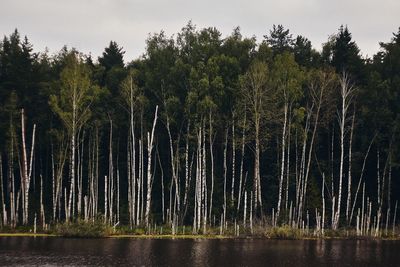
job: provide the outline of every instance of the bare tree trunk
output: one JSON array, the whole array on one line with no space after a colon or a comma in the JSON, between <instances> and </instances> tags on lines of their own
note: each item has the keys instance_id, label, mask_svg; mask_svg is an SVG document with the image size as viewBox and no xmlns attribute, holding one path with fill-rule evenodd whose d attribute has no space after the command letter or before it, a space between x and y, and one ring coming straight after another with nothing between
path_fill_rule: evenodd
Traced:
<instances>
[{"instance_id":1,"label":"bare tree trunk","mask_svg":"<svg viewBox=\"0 0 400 267\"><path fill-rule=\"evenodd\" d=\"M26 148L25 135L26 135L25 130L25 123L24 108L21 111L21 120L22 142L22 157L23 163L21 164L22 168L22 175L21 179L22 189L22 194L23 224L28 224L29 206L29 194L30 182L32 173L33 159L33 155L35 143L35 138L36 124L34 124L33 129L30 156L29 166L27 160L27 154L29 153Z\"/></svg>"},{"instance_id":2,"label":"bare tree trunk","mask_svg":"<svg viewBox=\"0 0 400 267\"><path fill-rule=\"evenodd\" d=\"M282 191L284 176L285 168L285 164L286 154L285 156L286 148L286 134L288 111L288 105L289 104L285 103L284 110L284 121L282 133L282 146L281 165L281 172L279 181L279 185L278 200L276 216L276 220L275 225L277 222L280 214L282 198Z\"/></svg>"},{"instance_id":3,"label":"bare tree trunk","mask_svg":"<svg viewBox=\"0 0 400 267\"><path fill-rule=\"evenodd\" d=\"M148 152L147 173L147 188L146 203L145 222L147 228L149 225L150 208L151 200L152 175L151 168L152 154L154 138L154 133L157 120L158 106L156 106L155 114L151 133L151 135L150 135L149 131L147 135L148 141Z\"/></svg>"},{"instance_id":4,"label":"bare tree trunk","mask_svg":"<svg viewBox=\"0 0 400 267\"><path fill-rule=\"evenodd\" d=\"M96 165L95 172L96 170L95 179L95 199L94 204L95 202L94 213L96 216L97 214L99 202L99 141L98 132L98 128L96 127L96 149Z\"/></svg>"},{"instance_id":5,"label":"bare tree trunk","mask_svg":"<svg viewBox=\"0 0 400 267\"><path fill-rule=\"evenodd\" d=\"M201 218L202 198L202 144L202 127L200 126L197 136L197 146L196 167L196 176L195 197L195 201L194 212L195 216L194 223L194 232L197 233L200 227Z\"/></svg>"},{"instance_id":6,"label":"bare tree trunk","mask_svg":"<svg viewBox=\"0 0 400 267\"><path fill-rule=\"evenodd\" d=\"M246 219L247 213L247 189L244 194L244 203L243 218L243 226L246 227L246 225L247 217Z\"/></svg>"},{"instance_id":7,"label":"bare tree trunk","mask_svg":"<svg viewBox=\"0 0 400 267\"><path fill-rule=\"evenodd\" d=\"M43 177L41 173L40 176L40 215L42 226L42 230L43 230L46 223L45 220L45 215L43 199Z\"/></svg>"},{"instance_id":8,"label":"bare tree trunk","mask_svg":"<svg viewBox=\"0 0 400 267\"><path fill-rule=\"evenodd\" d=\"M306 195L306 189L307 181L306 177L307 173L306 168L306 160L307 154L306 156L307 150L308 134L307 134L310 128L310 119L313 108L311 108L307 115L306 122L303 134L303 140L301 156L299 175L299 180L297 192L298 197L298 202L297 221L297 225L299 225L302 220L303 204L304 199Z\"/></svg>"},{"instance_id":9,"label":"bare tree trunk","mask_svg":"<svg viewBox=\"0 0 400 267\"><path fill-rule=\"evenodd\" d=\"M131 167L132 161L131 156L132 144L131 137L129 133L128 139L127 158L127 168L128 188L128 206L129 220L131 230L133 227L133 221L134 221L133 217L134 212L133 211L133 207L132 203L133 201L132 197L133 185L132 180L133 174L131 173L132 171L132 165Z\"/></svg>"},{"instance_id":10,"label":"bare tree trunk","mask_svg":"<svg viewBox=\"0 0 400 267\"><path fill-rule=\"evenodd\" d=\"M210 151L211 169L211 188L210 197L209 212L209 216L211 220L212 214L213 201L214 183L214 163L213 144L213 135L212 118L212 114L210 109L209 114L209 143Z\"/></svg>"},{"instance_id":11,"label":"bare tree trunk","mask_svg":"<svg viewBox=\"0 0 400 267\"><path fill-rule=\"evenodd\" d=\"M167 116L167 121L166 123L169 140L170 152L171 158L171 162L172 176L173 182L175 185L175 195L177 202L177 212L179 215L180 207L180 200L178 174L179 176L178 169L178 162L179 158L178 151L177 149L175 154L174 152L173 145L173 141L171 133L169 119L168 114ZM179 140L177 142L179 145ZM172 189L172 184L171 187Z\"/></svg>"},{"instance_id":12,"label":"bare tree trunk","mask_svg":"<svg viewBox=\"0 0 400 267\"><path fill-rule=\"evenodd\" d=\"M223 153L224 160L223 164L224 172L224 189L223 196L224 194L223 211L223 223L225 226L226 218L226 211L227 207L226 194L227 176L227 155L228 137L228 128L226 128L225 140L224 149L224 155Z\"/></svg>"},{"instance_id":13,"label":"bare tree trunk","mask_svg":"<svg viewBox=\"0 0 400 267\"><path fill-rule=\"evenodd\" d=\"M137 201L137 214L136 218L137 220L136 224L138 225L142 220L142 216L143 196L143 170L142 172L143 166L143 162L142 158L143 152L143 145L142 140L143 139L139 140L139 168L138 182Z\"/></svg>"},{"instance_id":14,"label":"bare tree trunk","mask_svg":"<svg viewBox=\"0 0 400 267\"><path fill-rule=\"evenodd\" d=\"M381 184L380 173L380 154L379 149L378 147L377 154L377 200L378 206L380 206L380 202L381 196L380 197L381 190L381 186L380 182Z\"/></svg>"},{"instance_id":15,"label":"bare tree trunk","mask_svg":"<svg viewBox=\"0 0 400 267\"><path fill-rule=\"evenodd\" d=\"M185 188L183 205L185 208L185 210L186 212L188 194L189 182L189 142L189 138L190 120L187 125L186 137L185 154ZM184 213L184 215L183 218L185 215ZM212 206L211 204L210 206ZM212 197L211 198L212 200Z\"/></svg>"},{"instance_id":16,"label":"bare tree trunk","mask_svg":"<svg viewBox=\"0 0 400 267\"><path fill-rule=\"evenodd\" d=\"M113 224L113 188L114 175L113 158L113 149L112 145L113 133L113 124L111 118L110 119L110 123L109 144L109 156L108 177L108 187L109 189L107 193L109 212L108 210L109 216L109 223Z\"/></svg>"},{"instance_id":17,"label":"bare tree trunk","mask_svg":"<svg viewBox=\"0 0 400 267\"><path fill-rule=\"evenodd\" d=\"M161 175L161 198L162 214L162 218L164 224L165 222L165 196L164 187L164 173L162 165L161 160L158 149L158 146L157 149L157 154L158 162L160 167Z\"/></svg>"},{"instance_id":18,"label":"bare tree trunk","mask_svg":"<svg viewBox=\"0 0 400 267\"><path fill-rule=\"evenodd\" d=\"M352 208L350 215L349 222L351 224L352 219L356 203L358 194L363 176L366 164L366 161L370 151L372 145L376 136L376 134L371 141L368 148L364 158L363 163L359 180L356 191ZM365 209L362 209L362 213L364 210ZM363 197L363 202L364 200L364 195ZM362 217L360 218L363 218L363 214Z\"/></svg>"},{"instance_id":19,"label":"bare tree trunk","mask_svg":"<svg viewBox=\"0 0 400 267\"><path fill-rule=\"evenodd\" d=\"M51 145L51 157L52 175L52 203L53 217L53 221L57 220L56 219L56 211L57 207L56 194L56 182L54 160L54 155L53 142Z\"/></svg>"},{"instance_id":20,"label":"bare tree trunk","mask_svg":"<svg viewBox=\"0 0 400 267\"><path fill-rule=\"evenodd\" d=\"M390 211L391 205L391 188L392 172L392 162L391 149L389 152L389 166L388 183L387 200L387 206Z\"/></svg>"},{"instance_id":21,"label":"bare tree trunk","mask_svg":"<svg viewBox=\"0 0 400 267\"><path fill-rule=\"evenodd\" d=\"M119 223L120 221L120 175L118 163L118 158L117 160L117 199L116 203L117 215L115 223Z\"/></svg>"},{"instance_id":22,"label":"bare tree trunk","mask_svg":"<svg viewBox=\"0 0 400 267\"><path fill-rule=\"evenodd\" d=\"M255 155L254 176L254 202L254 206L257 211L257 209L258 205L262 205L261 199L260 178L260 144L259 129L259 125L256 125L255 142Z\"/></svg>"},{"instance_id":23,"label":"bare tree trunk","mask_svg":"<svg viewBox=\"0 0 400 267\"><path fill-rule=\"evenodd\" d=\"M335 231L339 226L340 217L341 209L342 191L342 187L344 172L344 156L345 152L344 147L346 127L347 115L350 104L351 104L354 93L354 88L350 83L347 75L344 72L340 80L341 92L341 111L338 115L339 119L340 133L340 160L339 183L339 187L337 211L336 210L334 227Z\"/></svg>"},{"instance_id":24,"label":"bare tree trunk","mask_svg":"<svg viewBox=\"0 0 400 267\"><path fill-rule=\"evenodd\" d=\"M322 207L323 205L322 210L323 208L322 215L322 222L321 227L322 231L322 235L324 235L325 221L325 192L324 194L325 190L325 174L323 174L322 192Z\"/></svg>"},{"instance_id":25,"label":"bare tree trunk","mask_svg":"<svg viewBox=\"0 0 400 267\"><path fill-rule=\"evenodd\" d=\"M68 221L71 216L71 212L73 205L74 207L75 191L75 157L76 145L77 119L77 108L76 97L77 99L76 93L76 89L74 88L73 92L72 117L73 115L72 121L71 142L71 156L70 171L71 179L70 186L70 190L68 206L68 214L66 214L67 220Z\"/></svg>"},{"instance_id":26,"label":"bare tree trunk","mask_svg":"<svg viewBox=\"0 0 400 267\"><path fill-rule=\"evenodd\" d=\"M232 175L231 192L231 200L232 206L234 203L234 197L235 179L235 159L236 155L235 136L235 121L233 117L232 126Z\"/></svg>"},{"instance_id":27,"label":"bare tree trunk","mask_svg":"<svg viewBox=\"0 0 400 267\"><path fill-rule=\"evenodd\" d=\"M242 136L241 153L240 172L239 190L238 195L237 209L237 213L239 212L241 201L242 192L243 180L243 168L245 152L245 137L246 119L246 112L244 115L244 120L242 132Z\"/></svg>"},{"instance_id":28,"label":"bare tree trunk","mask_svg":"<svg viewBox=\"0 0 400 267\"><path fill-rule=\"evenodd\" d=\"M25 208L26 206L25 202L27 201L26 195L27 189L26 189L28 181L28 173L27 158L27 154L25 140L25 124L24 109L21 109L21 122L22 142L22 161L23 161L21 165L22 170L21 171L21 187L23 196L22 199L22 211L23 223L25 226L28 222L26 210Z\"/></svg>"},{"instance_id":29,"label":"bare tree trunk","mask_svg":"<svg viewBox=\"0 0 400 267\"><path fill-rule=\"evenodd\" d=\"M0 184L1 196L1 200L2 218L2 224L3 226L7 225L7 213L5 204L4 191L3 176L3 172L2 157L0 152Z\"/></svg>"},{"instance_id":30,"label":"bare tree trunk","mask_svg":"<svg viewBox=\"0 0 400 267\"><path fill-rule=\"evenodd\" d=\"M104 181L104 194L105 198L104 201L104 210L105 214L104 223L107 224L108 220L108 178L106 174Z\"/></svg>"},{"instance_id":31,"label":"bare tree trunk","mask_svg":"<svg viewBox=\"0 0 400 267\"><path fill-rule=\"evenodd\" d=\"M288 137L287 146L287 157L286 176L286 188L285 205L285 209L287 212L288 207L289 195L289 187L290 169L290 146L291 128L290 130L291 124L291 115L289 114L288 130L287 131Z\"/></svg>"},{"instance_id":32,"label":"bare tree trunk","mask_svg":"<svg viewBox=\"0 0 400 267\"><path fill-rule=\"evenodd\" d=\"M206 137L205 124L205 120L203 120L203 124L202 147L202 165L201 163L202 169L202 200L203 198L202 207L203 227L203 233L206 233L207 217L207 211L208 213L207 204L208 202L207 197L207 193L206 164L206 140L205 135Z\"/></svg>"},{"instance_id":33,"label":"bare tree trunk","mask_svg":"<svg viewBox=\"0 0 400 267\"><path fill-rule=\"evenodd\" d=\"M354 126L355 114L355 110L353 113L352 120L352 122L350 134L348 158L348 192L347 196L346 215L346 219L348 226L350 223L349 218L349 214L351 202L351 192L352 178L351 174L352 170L352 145Z\"/></svg>"},{"instance_id":34,"label":"bare tree trunk","mask_svg":"<svg viewBox=\"0 0 400 267\"><path fill-rule=\"evenodd\" d=\"M134 118L134 106L133 83L133 79L131 75L130 80L130 100L129 104L130 108L130 139L131 143L130 148L130 170L129 168L130 175L128 178L130 182L131 187L130 188L130 195L131 202L129 203L130 207L130 216L131 224L137 224L136 217L136 208L137 210L136 201L136 184L137 180L136 173L136 153L135 149L136 145L135 133Z\"/></svg>"},{"instance_id":35,"label":"bare tree trunk","mask_svg":"<svg viewBox=\"0 0 400 267\"><path fill-rule=\"evenodd\" d=\"M132 124L131 134L132 132L131 147L131 186L132 184L131 193L131 197L132 201L131 205L132 215L131 213L132 221L135 225L136 223L136 211L138 208L136 201L136 194L138 194L137 187L136 165L136 141L133 126Z\"/></svg>"},{"instance_id":36,"label":"bare tree trunk","mask_svg":"<svg viewBox=\"0 0 400 267\"><path fill-rule=\"evenodd\" d=\"M396 221L397 207L398 202L396 199L395 209L394 214L392 231L392 235L395 236L395 225Z\"/></svg>"}]
</instances>

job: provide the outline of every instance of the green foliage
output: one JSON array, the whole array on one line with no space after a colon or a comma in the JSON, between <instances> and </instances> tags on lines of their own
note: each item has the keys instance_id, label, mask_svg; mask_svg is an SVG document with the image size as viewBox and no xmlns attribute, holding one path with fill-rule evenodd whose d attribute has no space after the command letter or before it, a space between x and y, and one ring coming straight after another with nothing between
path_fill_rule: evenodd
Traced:
<instances>
[{"instance_id":1,"label":"green foliage","mask_svg":"<svg viewBox=\"0 0 400 267\"><path fill-rule=\"evenodd\" d=\"M82 60L81 56L72 51L66 58L66 65L60 75L60 79L61 87L58 93L50 96L49 103L55 113L60 117L68 131L79 129L88 121L91 115L90 108L91 103L95 100L97 93L98 95L99 88L91 84L90 74L88 69Z\"/></svg>"},{"instance_id":2,"label":"green foliage","mask_svg":"<svg viewBox=\"0 0 400 267\"><path fill-rule=\"evenodd\" d=\"M267 42L271 47L275 55L280 54L286 51L290 51L292 50L292 46L294 42L292 36L292 34L290 34L288 29L284 30L286 29L281 25L280 24L276 26L274 23L273 28L270 32L269 36L267 35L264 36Z\"/></svg>"},{"instance_id":3,"label":"green foliage","mask_svg":"<svg viewBox=\"0 0 400 267\"><path fill-rule=\"evenodd\" d=\"M267 229L265 235L267 238L276 239L300 239L305 237L305 235L302 231L302 230L285 225L284 226L276 227L272 227Z\"/></svg>"},{"instance_id":4,"label":"green foliage","mask_svg":"<svg viewBox=\"0 0 400 267\"><path fill-rule=\"evenodd\" d=\"M76 220L78 221L60 223L54 226L54 234L65 237L77 237L84 238L103 237L110 236L113 232L113 228L105 224L103 220L99 219L92 221L85 221L81 219Z\"/></svg>"},{"instance_id":5,"label":"green foliage","mask_svg":"<svg viewBox=\"0 0 400 267\"><path fill-rule=\"evenodd\" d=\"M110 41L110 45L106 48L101 57L98 58L99 62L105 69L107 71L114 67L124 68L123 56L125 52L124 52L122 47L119 47L117 43L113 41Z\"/></svg>"}]
</instances>

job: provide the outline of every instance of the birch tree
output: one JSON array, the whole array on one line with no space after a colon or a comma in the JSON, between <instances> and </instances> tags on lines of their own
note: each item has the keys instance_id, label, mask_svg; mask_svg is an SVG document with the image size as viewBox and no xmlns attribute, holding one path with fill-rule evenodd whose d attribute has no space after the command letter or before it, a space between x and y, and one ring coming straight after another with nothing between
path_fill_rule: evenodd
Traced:
<instances>
[{"instance_id":1,"label":"birch tree","mask_svg":"<svg viewBox=\"0 0 400 267\"><path fill-rule=\"evenodd\" d=\"M154 143L154 134L157 120L158 116L158 106L156 106L155 112L152 129L150 135L150 132L147 133L147 139L148 143L147 150L148 154L147 169L147 187L146 202L145 219L145 223L148 228L149 224L150 210L151 201L152 181L153 181L152 164L152 154Z\"/></svg>"},{"instance_id":2,"label":"birch tree","mask_svg":"<svg viewBox=\"0 0 400 267\"><path fill-rule=\"evenodd\" d=\"M27 150L26 145L25 117L24 112L24 108L21 111L21 126L22 148L22 161L20 165L21 167L21 184L22 194L23 222L24 226L28 224L29 207L29 195L30 183L32 175L33 163L33 158L35 143L35 138L36 124L34 124L33 129L32 136L31 147L30 151ZM29 156L29 162L27 161Z\"/></svg>"},{"instance_id":3,"label":"birch tree","mask_svg":"<svg viewBox=\"0 0 400 267\"><path fill-rule=\"evenodd\" d=\"M253 189L254 204L256 208L262 206L261 185L260 168L261 139L264 132L266 118L268 94L270 92L269 77L269 72L267 64L256 60L250 67L244 76L241 77L241 93L242 99L246 108L246 112L249 114L248 118L253 131L255 145L254 150L254 166Z\"/></svg>"},{"instance_id":4,"label":"birch tree","mask_svg":"<svg viewBox=\"0 0 400 267\"><path fill-rule=\"evenodd\" d=\"M92 86L89 71L87 67L84 63L81 55L74 51L71 51L65 58L66 64L60 76L60 89L58 93L50 96L50 105L53 111L57 114L64 124L69 136L70 142L69 147L70 145L69 180L69 184L68 211L66 215L68 221L71 216L72 207L75 207L75 203L76 173L77 169L76 164L77 143L78 143L77 137L78 133L89 119L90 115L90 105L94 98L96 87Z\"/></svg>"},{"instance_id":5,"label":"birch tree","mask_svg":"<svg viewBox=\"0 0 400 267\"><path fill-rule=\"evenodd\" d=\"M340 226L339 225L341 210L342 194L343 182L345 171L344 172L345 148L345 138L348 131L348 126L350 118L349 113L349 109L353 101L355 93L355 87L351 82L349 77L347 73L343 72L343 73L339 80L340 84L340 99L341 97L340 109L337 113L338 120L340 133L340 159L339 180L338 193L336 209L333 227L331 228L336 229Z\"/></svg>"},{"instance_id":6,"label":"birch tree","mask_svg":"<svg viewBox=\"0 0 400 267\"><path fill-rule=\"evenodd\" d=\"M290 156L285 154L291 152L286 150L288 137L291 126L289 122L289 116L293 107L294 102L298 100L301 96L301 87L303 78L303 74L294 59L294 56L286 52L276 56L271 73L272 79L272 84L275 88L276 92L276 98L280 109L283 109L283 116L281 144L281 157L278 198L278 202L277 206L275 219L278 220L281 210L283 185L286 165L284 161Z\"/></svg>"}]
</instances>

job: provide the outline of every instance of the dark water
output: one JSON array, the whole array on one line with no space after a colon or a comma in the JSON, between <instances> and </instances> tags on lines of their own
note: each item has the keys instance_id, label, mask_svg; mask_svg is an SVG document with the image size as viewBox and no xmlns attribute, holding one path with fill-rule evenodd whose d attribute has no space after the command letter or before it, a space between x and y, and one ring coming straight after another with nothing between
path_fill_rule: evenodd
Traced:
<instances>
[{"instance_id":1,"label":"dark water","mask_svg":"<svg viewBox=\"0 0 400 267\"><path fill-rule=\"evenodd\" d=\"M15 237L0 237L0 267L9 265L18 266L24 265L71 266L79 265L92 266L293 266L400 266L400 242L396 241L319 240L298 240L294 241L251 239L203 240L163 239L82 239Z\"/></svg>"}]
</instances>

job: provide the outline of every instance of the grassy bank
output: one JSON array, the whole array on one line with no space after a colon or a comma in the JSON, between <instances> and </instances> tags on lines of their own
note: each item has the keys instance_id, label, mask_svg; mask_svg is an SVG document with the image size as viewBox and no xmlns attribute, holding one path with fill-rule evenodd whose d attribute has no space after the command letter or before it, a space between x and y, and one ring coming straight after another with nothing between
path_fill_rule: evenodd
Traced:
<instances>
[{"instance_id":1,"label":"grassy bank","mask_svg":"<svg viewBox=\"0 0 400 267\"><path fill-rule=\"evenodd\" d=\"M288 226L272 227L254 227L250 229L245 228L241 229L232 227L228 227L222 231L219 227L208 227L205 232L194 233L192 227L184 226L179 227L173 232L170 226L155 226L151 228L137 227L131 228L127 226L114 227L104 224L102 220L90 221L78 220L74 222L63 223L52 225L45 229L38 228L35 234L33 227L0 228L0 237L14 237L23 236L28 237L32 236L41 237L51 237L55 236L64 237L87 238L140 238L144 239L148 238L195 239L215 239L238 238L255 238L278 239L288 240L311 239L373 239L400 240L400 236L391 232L380 231L378 235L358 235L354 229L325 230L323 234L312 229L307 230L294 228Z\"/></svg>"}]
</instances>

